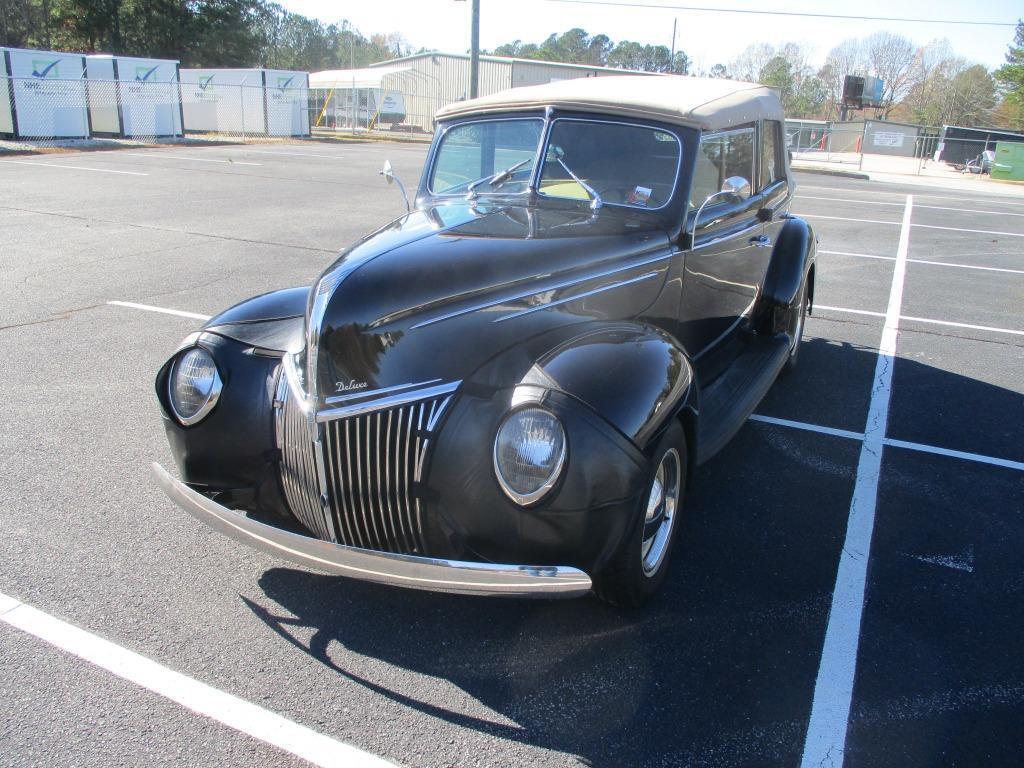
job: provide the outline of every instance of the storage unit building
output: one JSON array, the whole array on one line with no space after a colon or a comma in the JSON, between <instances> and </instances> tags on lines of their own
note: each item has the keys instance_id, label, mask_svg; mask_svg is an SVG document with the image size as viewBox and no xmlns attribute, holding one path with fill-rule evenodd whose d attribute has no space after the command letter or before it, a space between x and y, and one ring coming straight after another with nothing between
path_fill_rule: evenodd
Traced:
<instances>
[{"instance_id":1,"label":"storage unit building","mask_svg":"<svg viewBox=\"0 0 1024 768\"><path fill-rule=\"evenodd\" d=\"M90 124L86 98L85 57L78 54L8 48L1 48L6 87L0 95L0 133L17 138L84 138L90 136Z\"/></svg>"},{"instance_id":2,"label":"storage unit building","mask_svg":"<svg viewBox=\"0 0 1024 768\"><path fill-rule=\"evenodd\" d=\"M305 72L259 69L182 69L180 72L184 129L189 132L245 133L278 136L298 136L309 135L308 99L309 95L309 76Z\"/></svg>"},{"instance_id":3,"label":"storage unit building","mask_svg":"<svg viewBox=\"0 0 1024 768\"><path fill-rule=\"evenodd\" d=\"M1024 181L1024 143L1000 141L995 144L995 157L990 174L993 179L1016 181Z\"/></svg>"},{"instance_id":4,"label":"storage unit building","mask_svg":"<svg viewBox=\"0 0 1024 768\"><path fill-rule=\"evenodd\" d=\"M464 54L422 53L372 65L366 68L353 70L335 70L310 74L311 112L314 127L339 127L354 124L361 127L377 127L388 124L412 130L433 131L433 114L443 105L469 98L470 57ZM542 84L564 79L622 74L627 71L604 67L481 55L479 69L479 96L487 95L514 87Z\"/></svg>"},{"instance_id":5,"label":"storage unit building","mask_svg":"<svg viewBox=\"0 0 1024 768\"><path fill-rule=\"evenodd\" d=\"M183 135L183 118L177 61L103 55L88 55L86 59L89 108L94 134L134 137L174 137Z\"/></svg>"}]
</instances>

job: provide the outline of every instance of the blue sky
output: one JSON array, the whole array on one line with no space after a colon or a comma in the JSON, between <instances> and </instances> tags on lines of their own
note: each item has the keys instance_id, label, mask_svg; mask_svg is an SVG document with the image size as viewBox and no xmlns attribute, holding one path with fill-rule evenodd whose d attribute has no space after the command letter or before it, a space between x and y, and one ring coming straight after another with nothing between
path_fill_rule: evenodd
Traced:
<instances>
[{"instance_id":1,"label":"blue sky","mask_svg":"<svg viewBox=\"0 0 1024 768\"><path fill-rule=\"evenodd\" d=\"M481 0L481 45L487 49L516 38L537 43L552 32L561 32L578 25L591 33L605 32L614 40L626 39L670 45L673 19L678 19L677 46L706 68L734 57L751 42L801 42L812 51L812 63L820 64L831 47L848 37L861 37L886 28L922 44L937 38L948 38L959 55L992 68L1000 65L1014 28L773 17L672 10L583 6L545 0ZM342 0L284 0L283 5L293 11L332 22L348 17L363 34L399 32L416 48L424 47L448 51L466 51L469 43L470 2L455 0ZM864 0L858 3L829 4L811 0L668 0L680 5L720 5L725 7L924 18L943 18L1014 22L1024 14L1020 0L982 0L970 4L948 0L913 0L900 2Z\"/></svg>"}]
</instances>

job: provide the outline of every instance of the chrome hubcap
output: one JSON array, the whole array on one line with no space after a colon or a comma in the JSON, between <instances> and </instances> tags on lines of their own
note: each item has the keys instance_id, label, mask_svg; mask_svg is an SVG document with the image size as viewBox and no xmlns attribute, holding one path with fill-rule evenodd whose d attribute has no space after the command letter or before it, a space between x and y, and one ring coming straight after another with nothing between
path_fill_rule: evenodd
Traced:
<instances>
[{"instance_id":1,"label":"chrome hubcap","mask_svg":"<svg viewBox=\"0 0 1024 768\"><path fill-rule=\"evenodd\" d=\"M807 294L805 288L798 313L795 327L793 333L793 339L790 353L794 353L801 342L807 310Z\"/></svg>"},{"instance_id":2,"label":"chrome hubcap","mask_svg":"<svg viewBox=\"0 0 1024 768\"><path fill-rule=\"evenodd\" d=\"M646 508L642 536L641 555L643 571L646 576L652 576L661 566L665 558L678 510L681 481L681 464L678 452L671 448L662 458L653 481Z\"/></svg>"}]
</instances>

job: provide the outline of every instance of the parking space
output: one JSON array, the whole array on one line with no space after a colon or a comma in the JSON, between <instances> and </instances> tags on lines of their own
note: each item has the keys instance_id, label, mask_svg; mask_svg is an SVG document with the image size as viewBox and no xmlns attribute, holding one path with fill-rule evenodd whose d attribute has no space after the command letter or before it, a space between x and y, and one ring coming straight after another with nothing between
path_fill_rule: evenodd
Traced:
<instances>
[{"instance_id":1,"label":"parking space","mask_svg":"<svg viewBox=\"0 0 1024 768\"><path fill-rule=\"evenodd\" d=\"M387 156L407 185L414 185L426 149L416 146L284 144L61 155L0 164L0 317L1 366L0 501L0 591L327 737L409 765L793 765L809 758L808 731L820 725L827 638L843 613L834 603L866 479L861 441L880 405L879 355L895 277L903 280L884 437L867 549L859 551L865 573L852 645L840 659L851 666L849 717L827 719L848 765L1013 764L1021 749L1024 673L1017 651L1023 618L1019 561L1024 535L1024 336L969 326L1024 331L1024 264L1017 236L963 231L1024 232L1021 201L803 175L793 212L808 216L819 238L818 284L798 368L779 380L732 444L698 472L666 588L646 611L621 614L590 599L552 604L466 599L387 589L289 567L211 533L165 500L149 479L148 462L170 460L152 393L152 377L170 350L206 316L258 292L310 283L340 248L404 210L400 194L376 175ZM85 664L7 626L0 626L3 742L12 762L98 764L112 752L128 764L294 764L294 757ZM185 317L109 304L111 300L174 309ZM907 194L914 196L911 225L900 257ZM1008 272L949 267L927 261L994 267ZM980 459L936 455L934 449L971 453Z\"/></svg>"}]
</instances>

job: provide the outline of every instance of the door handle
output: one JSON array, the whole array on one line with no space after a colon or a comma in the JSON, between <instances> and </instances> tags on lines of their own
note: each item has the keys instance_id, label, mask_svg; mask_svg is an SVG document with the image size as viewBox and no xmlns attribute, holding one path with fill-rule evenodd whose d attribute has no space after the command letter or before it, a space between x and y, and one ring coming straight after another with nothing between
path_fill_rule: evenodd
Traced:
<instances>
[{"instance_id":1,"label":"door handle","mask_svg":"<svg viewBox=\"0 0 1024 768\"><path fill-rule=\"evenodd\" d=\"M769 237L765 235L761 235L754 237L750 238L749 243L756 247L767 247L771 246L771 241Z\"/></svg>"}]
</instances>

